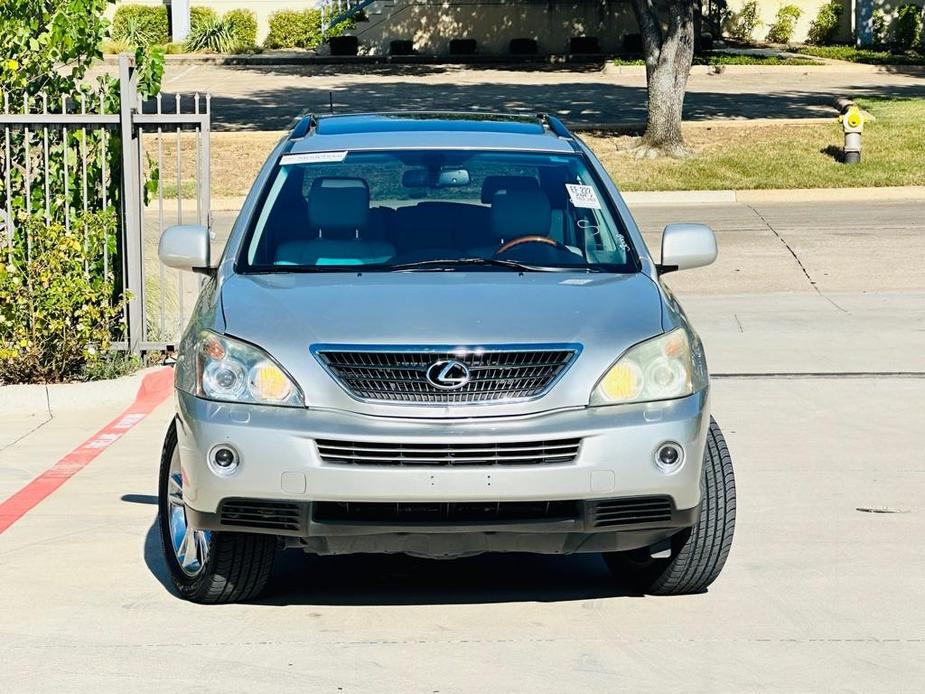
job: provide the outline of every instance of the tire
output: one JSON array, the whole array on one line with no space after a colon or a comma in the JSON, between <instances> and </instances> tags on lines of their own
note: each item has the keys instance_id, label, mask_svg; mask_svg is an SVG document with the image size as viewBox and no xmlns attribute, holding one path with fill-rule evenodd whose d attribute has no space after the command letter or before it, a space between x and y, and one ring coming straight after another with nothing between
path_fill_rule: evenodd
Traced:
<instances>
[{"instance_id":1,"label":"tire","mask_svg":"<svg viewBox=\"0 0 925 694\"><path fill-rule=\"evenodd\" d=\"M652 559L648 548L624 552L604 553L604 559L616 579L641 592L657 595L677 595L702 593L714 582L721 572L729 554L733 539L736 510L736 495L732 460L719 426L712 417L706 443L701 484L701 502L699 519L695 525L678 533L671 538L672 557L667 559Z\"/></svg>"},{"instance_id":2,"label":"tire","mask_svg":"<svg viewBox=\"0 0 925 694\"><path fill-rule=\"evenodd\" d=\"M172 421L168 430L162 451L158 491L158 525L164 557L174 586L181 597L192 602L207 604L232 603L254 599L264 590L269 580L277 544L277 538L269 535L211 531L186 531L196 533L194 543L197 560L185 569L181 564L181 557L175 545L175 537L185 525L185 508L182 504L182 482L178 480L180 487L179 498L176 493L177 486L171 484L171 472L173 468L175 480L179 475L176 421ZM173 534L171 523L172 516L175 524ZM200 556L205 556L204 561L197 561Z\"/></svg>"}]
</instances>

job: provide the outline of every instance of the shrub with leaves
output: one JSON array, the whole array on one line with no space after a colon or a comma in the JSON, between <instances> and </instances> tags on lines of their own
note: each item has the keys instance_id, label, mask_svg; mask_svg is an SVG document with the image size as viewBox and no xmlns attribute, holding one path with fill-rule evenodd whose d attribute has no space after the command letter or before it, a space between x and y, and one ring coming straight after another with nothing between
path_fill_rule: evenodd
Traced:
<instances>
[{"instance_id":1,"label":"shrub with leaves","mask_svg":"<svg viewBox=\"0 0 925 694\"><path fill-rule=\"evenodd\" d=\"M747 0L742 6L738 12L731 12L726 23L726 31L729 36L734 39L741 42L750 42L753 38L754 32L758 29L761 24L761 19L760 12L757 0Z\"/></svg>"},{"instance_id":2,"label":"shrub with leaves","mask_svg":"<svg viewBox=\"0 0 925 694\"><path fill-rule=\"evenodd\" d=\"M217 21L219 18L217 13L213 8L204 6L192 6L190 9L190 33L194 32L203 25Z\"/></svg>"},{"instance_id":3,"label":"shrub with leaves","mask_svg":"<svg viewBox=\"0 0 925 694\"><path fill-rule=\"evenodd\" d=\"M269 18L269 32L263 46L270 49L293 48L314 48L323 44L326 39L341 35L355 26L353 19L343 21L333 26L323 35L321 27L321 12L315 8L300 11L292 10L284 10L273 13Z\"/></svg>"},{"instance_id":4,"label":"shrub with leaves","mask_svg":"<svg viewBox=\"0 0 925 694\"><path fill-rule=\"evenodd\" d=\"M900 6L893 24L893 41L896 47L901 50L909 50L917 44L922 30L922 8L912 4L905 4Z\"/></svg>"},{"instance_id":5,"label":"shrub with leaves","mask_svg":"<svg viewBox=\"0 0 925 694\"><path fill-rule=\"evenodd\" d=\"M887 43L888 29L888 24L886 16L882 9L877 9L872 13L871 22L871 30L873 45L877 47L883 46Z\"/></svg>"},{"instance_id":6,"label":"shrub with leaves","mask_svg":"<svg viewBox=\"0 0 925 694\"><path fill-rule=\"evenodd\" d=\"M810 26L807 39L809 43L817 45L830 45L834 43L839 28L841 16L844 10L844 6L840 0L830 0L819 8L817 15Z\"/></svg>"},{"instance_id":7,"label":"shrub with leaves","mask_svg":"<svg viewBox=\"0 0 925 694\"><path fill-rule=\"evenodd\" d=\"M281 10L271 14L268 20L269 32L263 46L270 49L289 48L306 48L321 44L321 21L320 12L313 10Z\"/></svg>"},{"instance_id":8,"label":"shrub with leaves","mask_svg":"<svg viewBox=\"0 0 925 694\"><path fill-rule=\"evenodd\" d=\"M79 376L87 364L100 360L110 347L112 336L121 318L123 299L115 296L116 288L111 259L114 253L117 225L115 213L111 210L85 214L73 221L69 228L57 221L47 226L41 218L28 220L25 230L31 244L16 244L0 266L0 383L49 382L68 380ZM110 255L110 264L103 268L104 246Z\"/></svg>"},{"instance_id":9,"label":"shrub with leaves","mask_svg":"<svg viewBox=\"0 0 925 694\"><path fill-rule=\"evenodd\" d=\"M120 133L111 131L104 141L99 130L51 129L48 133L48 165L45 169L34 129L29 141L21 129L12 129L7 145L10 159L9 190L0 186L0 209L13 212L0 240L0 381L70 379L92 355L106 349L116 317L110 303L118 292L120 260L115 243L115 212L120 202ZM113 0L1 0L0 5L0 80L13 108L33 113L42 110L42 96L47 97L49 109L79 109L83 96L90 111L117 112L120 88L116 79L105 74L94 81L87 79L88 70L101 55L101 47L108 38L109 24L103 13ZM163 67L163 52L153 48L136 48L135 55L140 92L152 96L159 91ZM105 144L107 197L105 207L98 192L103 185L104 165L95 154L87 160L86 181L90 194L85 201L81 191L84 175L74 175L82 146L91 153L102 152ZM103 269L103 245L108 249L108 265ZM70 164L70 175L65 175L65 160Z\"/></svg>"},{"instance_id":10,"label":"shrub with leaves","mask_svg":"<svg viewBox=\"0 0 925 694\"><path fill-rule=\"evenodd\" d=\"M789 4L779 8L775 17L774 23L770 25L767 40L776 43L789 43L792 37L797 22L802 14L802 10L796 5Z\"/></svg>"},{"instance_id":11,"label":"shrub with leaves","mask_svg":"<svg viewBox=\"0 0 925 694\"><path fill-rule=\"evenodd\" d=\"M258 26L256 16L253 11L243 9L229 10L222 18L229 26L234 37L237 49L249 49L256 46L256 39Z\"/></svg>"},{"instance_id":12,"label":"shrub with leaves","mask_svg":"<svg viewBox=\"0 0 925 694\"><path fill-rule=\"evenodd\" d=\"M107 36L108 23L103 17L103 13L112 0L1 0L0 5L0 82L5 90L11 93L12 103L16 103L16 93L45 91L55 93L71 89L82 79L93 62L102 55L99 49L101 43Z\"/></svg>"},{"instance_id":13,"label":"shrub with leaves","mask_svg":"<svg viewBox=\"0 0 925 694\"><path fill-rule=\"evenodd\" d=\"M113 18L111 34L115 41L123 42L134 47L166 43L169 39L169 26L167 8L162 5L157 6L132 4L118 5Z\"/></svg>"},{"instance_id":14,"label":"shrub with leaves","mask_svg":"<svg viewBox=\"0 0 925 694\"><path fill-rule=\"evenodd\" d=\"M230 23L224 19L201 22L191 33L185 45L190 52L202 52L225 53L231 52L238 46Z\"/></svg>"}]
</instances>

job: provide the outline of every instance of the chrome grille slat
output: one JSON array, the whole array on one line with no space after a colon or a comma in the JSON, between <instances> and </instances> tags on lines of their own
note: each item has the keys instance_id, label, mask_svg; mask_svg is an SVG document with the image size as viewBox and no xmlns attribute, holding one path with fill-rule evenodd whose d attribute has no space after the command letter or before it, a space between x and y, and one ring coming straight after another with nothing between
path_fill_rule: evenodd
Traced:
<instances>
[{"instance_id":1,"label":"chrome grille slat","mask_svg":"<svg viewBox=\"0 0 925 694\"><path fill-rule=\"evenodd\" d=\"M428 466L479 465L484 466L507 465L543 465L572 463L578 457L581 439L558 440L527 442L508 442L485 444L411 444L316 440L322 462L338 465L404 466Z\"/></svg>"},{"instance_id":2,"label":"chrome grille slat","mask_svg":"<svg viewBox=\"0 0 925 694\"><path fill-rule=\"evenodd\" d=\"M580 350L577 346L537 345L524 348L487 347L483 348L439 348L429 347L387 348L377 347L362 348L327 345L312 350L322 365L348 393L361 400L415 404L473 404L532 399L545 394L572 363ZM458 360L469 369L471 380L458 390L446 390L434 387L426 378L427 371L434 363L443 360Z\"/></svg>"}]
</instances>

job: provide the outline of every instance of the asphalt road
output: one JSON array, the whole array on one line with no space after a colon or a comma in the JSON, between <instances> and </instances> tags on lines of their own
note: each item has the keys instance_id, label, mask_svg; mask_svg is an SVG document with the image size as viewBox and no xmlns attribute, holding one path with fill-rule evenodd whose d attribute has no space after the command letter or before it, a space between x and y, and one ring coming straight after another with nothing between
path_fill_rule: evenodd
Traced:
<instances>
[{"instance_id":1,"label":"asphalt road","mask_svg":"<svg viewBox=\"0 0 925 694\"><path fill-rule=\"evenodd\" d=\"M165 104L172 104L172 93L212 93L215 129L220 130L285 130L297 115L309 111L328 113L332 99L335 111L339 113L400 110L473 110L535 113L541 111L560 115L568 124L581 125L645 120L646 91L644 74L603 74L599 68L575 68L475 69L449 65L417 66L277 66L169 65L164 78ZM786 72L692 74L685 97L684 119L689 120L753 118L833 117L832 101L835 96L856 97L867 95L890 97L925 96L925 73L912 74L860 72L856 70L815 72L789 67Z\"/></svg>"},{"instance_id":2,"label":"asphalt road","mask_svg":"<svg viewBox=\"0 0 925 694\"><path fill-rule=\"evenodd\" d=\"M671 598L645 598L617 590L597 557L486 556L451 562L372 557L317 559L290 553L280 556L270 592L257 604L199 608L171 595L152 529L157 458L172 405L165 403L0 537L0 692L170 691L337 692L666 692L919 692L925 677L925 553L925 461L921 445L925 387L925 276L917 264L923 253L922 203L827 205L640 207L635 212L650 239L667 220L706 221L718 229L721 257L713 267L676 275L673 285L705 340L714 375L712 410L726 433L736 466L739 502L735 543L725 572L706 595ZM80 412L60 412L52 421L11 417L0 423L0 499L12 493L111 419L116 412L87 403Z\"/></svg>"}]
</instances>

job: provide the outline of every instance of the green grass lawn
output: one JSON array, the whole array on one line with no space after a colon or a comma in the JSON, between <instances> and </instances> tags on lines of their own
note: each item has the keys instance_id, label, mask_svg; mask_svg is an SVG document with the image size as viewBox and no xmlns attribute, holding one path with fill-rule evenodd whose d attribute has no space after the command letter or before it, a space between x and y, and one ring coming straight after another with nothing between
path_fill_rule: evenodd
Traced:
<instances>
[{"instance_id":1,"label":"green grass lawn","mask_svg":"<svg viewBox=\"0 0 925 694\"><path fill-rule=\"evenodd\" d=\"M861 49L846 45L837 45L833 46L803 46L795 49L796 52L806 55L829 59L876 65L925 65L925 54L920 50L913 50L905 52L896 53L886 50Z\"/></svg>"},{"instance_id":2,"label":"green grass lawn","mask_svg":"<svg viewBox=\"0 0 925 694\"><path fill-rule=\"evenodd\" d=\"M843 142L843 132L833 115L832 124L789 125L689 124L684 126L686 140L694 155L687 159L636 160L632 153L617 148L627 140L610 133L581 134L623 190L694 190L852 187L925 185L925 99L868 99L858 102L878 119L864 128L862 161L856 165L843 165L838 160ZM232 197L245 195L268 154L282 134L277 132L212 133L212 193L214 197ZM184 163L182 193L187 199L194 194L192 163L195 159L195 141L190 137L183 140ZM176 172L167 165L162 178L166 200L176 195ZM165 140L165 162L174 162L174 139ZM149 138L144 142L149 156L156 161L155 143Z\"/></svg>"},{"instance_id":3,"label":"green grass lawn","mask_svg":"<svg viewBox=\"0 0 925 694\"><path fill-rule=\"evenodd\" d=\"M803 125L719 126L690 125L685 127L685 138L694 155L687 159L636 160L631 151L620 151L619 146L626 138L600 134L583 136L602 161L620 188L627 191L867 187L925 185L925 99L870 99L857 102L878 119L865 127L861 163L846 166L837 160L844 140L841 126L833 119L832 124Z\"/></svg>"}]
</instances>

